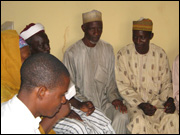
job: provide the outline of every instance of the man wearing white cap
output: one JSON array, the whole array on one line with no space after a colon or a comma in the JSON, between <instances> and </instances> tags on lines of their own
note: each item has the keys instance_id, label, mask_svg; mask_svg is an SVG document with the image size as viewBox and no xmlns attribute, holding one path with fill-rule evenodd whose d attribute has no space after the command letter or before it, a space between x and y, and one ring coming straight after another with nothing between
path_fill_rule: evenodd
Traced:
<instances>
[{"instance_id":1,"label":"man wearing white cap","mask_svg":"<svg viewBox=\"0 0 180 135\"><path fill-rule=\"evenodd\" d=\"M133 36L132 34L133 43L127 45L119 50L117 54L116 73L116 79L118 87L119 92L124 99L125 103L127 107L130 120L129 124L127 126L128 130L133 134L175 134L179 133L179 116L175 110L175 103L174 105L172 86L171 79L171 73L169 65L167 56L164 50L156 45L149 42L153 37L152 27L153 25L152 21L149 19L142 18L137 21L133 21L133 25L132 30Z\"/></svg>"},{"instance_id":2,"label":"man wearing white cap","mask_svg":"<svg viewBox=\"0 0 180 135\"><path fill-rule=\"evenodd\" d=\"M114 128L115 132L119 134L123 134L127 133L126 126L128 122L127 111L126 107L123 103L118 92L116 83L115 78L114 66L115 62L114 54L112 46L108 43L100 39L102 32L103 27L102 18L102 13L96 10L92 10L92 11L82 14L83 19L83 23L82 28L84 35L83 39L78 41L67 49L64 55L63 61L70 73L71 81L75 84L77 93L75 98L83 102L88 101L92 101L91 106L95 106L97 108L101 109L112 122L112 127Z\"/></svg>"},{"instance_id":3,"label":"man wearing white cap","mask_svg":"<svg viewBox=\"0 0 180 135\"><path fill-rule=\"evenodd\" d=\"M30 23L30 24L26 26L20 34L20 38L21 37L26 41L30 48L31 54L33 54L41 52L46 53L50 53L50 49L48 36L46 35L45 30L43 25L39 23Z\"/></svg>"},{"instance_id":4,"label":"man wearing white cap","mask_svg":"<svg viewBox=\"0 0 180 135\"><path fill-rule=\"evenodd\" d=\"M71 106L71 111L69 115L65 118L56 123L53 129L57 134L106 134L111 134L115 133L110 123L110 121L104 114L97 110L96 110L92 113L93 108L92 106L91 111L87 109L90 105L89 106L89 102L81 102L81 107L79 107L79 105L73 104L75 107ZM30 23L32 24L27 25L25 29L21 32L20 36L30 45L31 53L34 54L42 52L43 53L50 53L50 48L48 36L46 35L43 24L36 23L38 24ZM76 100L73 100L78 104L80 103ZM78 109L74 108L78 107Z\"/></svg>"}]
</instances>

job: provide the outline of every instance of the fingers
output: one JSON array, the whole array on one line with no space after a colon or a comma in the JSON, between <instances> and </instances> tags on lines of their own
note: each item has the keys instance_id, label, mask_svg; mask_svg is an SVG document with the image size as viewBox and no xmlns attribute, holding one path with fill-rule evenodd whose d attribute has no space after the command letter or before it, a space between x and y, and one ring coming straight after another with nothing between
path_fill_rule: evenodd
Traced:
<instances>
[{"instance_id":1,"label":"fingers","mask_svg":"<svg viewBox=\"0 0 180 135\"><path fill-rule=\"evenodd\" d=\"M114 106L116 110L120 110L120 107L118 106Z\"/></svg>"},{"instance_id":2,"label":"fingers","mask_svg":"<svg viewBox=\"0 0 180 135\"><path fill-rule=\"evenodd\" d=\"M125 105L124 105L122 101L118 100L114 100L112 103L112 105L116 108L114 109L118 110L123 113L127 113L127 109Z\"/></svg>"},{"instance_id":3,"label":"fingers","mask_svg":"<svg viewBox=\"0 0 180 135\"><path fill-rule=\"evenodd\" d=\"M174 104L174 103L170 104L169 106L165 106L165 112L168 113L174 113L174 112L176 108Z\"/></svg>"},{"instance_id":4,"label":"fingers","mask_svg":"<svg viewBox=\"0 0 180 135\"><path fill-rule=\"evenodd\" d=\"M88 101L89 102L84 102L84 104L81 108L81 111L85 112L87 116L91 115L94 111L95 109L94 104L93 106L92 102Z\"/></svg>"},{"instance_id":5,"label":"fingers","mask_svg":"<svg viewBox=\"0 0 180 135\"><path fill-rule=\"evenodd\" d=\"M155 108L157 107L152 106L143 110L145 114L149 116L153 116L157 109Z\"/></svg>"},{"instance_id":6,"label":"fingers","mask_svg":"<svg viewBox=\"0 0 180 135\"><path fill-rule=\"evenodd\" d=\"M118 110L124 114L125 113L127 113L127 107L124 105L120 105L122 106L118 106Z\"/></svg>"},{"instance_id":7,"label":"fingers","mask_svg":"<svg viewBox=\"0 0 180 135\"><path fill-rule=\"evenodd\" d=\"M94 112L95 108L93 105L92 107L88 109L88 113L86 115L88 116L92 114Z\"/></svg>"}]
</instances>

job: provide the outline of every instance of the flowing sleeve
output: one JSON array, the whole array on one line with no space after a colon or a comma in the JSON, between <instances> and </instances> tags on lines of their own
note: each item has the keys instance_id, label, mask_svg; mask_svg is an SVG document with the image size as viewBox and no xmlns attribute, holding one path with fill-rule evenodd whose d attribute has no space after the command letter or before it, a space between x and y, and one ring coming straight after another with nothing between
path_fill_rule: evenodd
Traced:
<instances>
[{"instance_id":1,"label":"flowing sleeve","mask_svg":"<svg viewBox=\"0 0 180 135\"><path fill-rule=\"evenodd\" d=\"M173 97L172 83L172 79L171 72L168 60L168 58L165 52L163 50L163 52L158 55L160 55L160 59L163 59L158 62L162 61L161 67L161 71L159 68L160 72L159 70L159 75L161 79L160 90L159 95L160 93L159 97L161 101L166 102L168 98L169 97Z\"/></svg>"},{"instance_id":2,"label":"flowing sleeve","mask_svg":"<svg viewBox=\"0 0 180 135\"><path fill-rule=\"evenodd\" d=\"M116 72L116 80L119 92L121 96L125 101L126 103L132 107L134 106L138 106L139 104L143 102L143 101L140 97L140 95L136 92L135 88L133 88L131 81L128 77L128 70L127 66L128 60L129 57L125 55L122 55L121 49L117 54L116 63L115 74Z\"/></svg>"},{"instance_id":3,"label":"flowing sleeve","mask_svg":"<svg viewBox=\"0 0 180 135\"><path fill-rule=\"evenodd\" d=\"M115 76L115 67L114 69L115 65L115 58L114 53L112 48L110 61L109 64L110 62L109 67L109 72L108 72L109 74L108 81L106 86L107 92L108 97L110 102L112 103L112 101L116 100L114 99L118 99L122 100L122 99L119 94L116 83Z\"/></svg>"},{"instance_id":4,"label":"flowing sleeve","mask_svg":"<svg viewBox=\"0 0 180 135\"><path fill-rule=\"evenodd\" d=\"M66 51L63 58L63 62L68 70L70 74L70 76L72 83L73 83L75 84L76 92L75 98L80 101L82 102L83 101L87 101L87 98L80 93L80 89L76 84L76 83L78 80L76 78L76 67L75 65L73 53L70 51Z\"/></svg>"}]
</instances>

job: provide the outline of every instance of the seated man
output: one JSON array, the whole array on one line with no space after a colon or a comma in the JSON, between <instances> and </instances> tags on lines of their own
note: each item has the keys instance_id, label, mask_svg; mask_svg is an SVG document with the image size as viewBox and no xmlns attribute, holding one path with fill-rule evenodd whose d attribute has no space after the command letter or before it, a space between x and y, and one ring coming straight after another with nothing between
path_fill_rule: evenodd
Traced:
<instances>
[{"instance_id":1,"label":"seated man","mask_svg":"<svg viewBox=\"0 0 180 135\"><path fill-rule=\"evenodd\" d=\"M50 118L45 118L45 124L42 119L42 126L45 132L48 133L56 122L68 114L70 110L70 108L66 110L67 111L62 113L61 108L67 102L65 96L65 92L66 94L69 84L70 80L70 76L68 71L64 65L57 58L52 55L48 54L41 53L29 57L26 59L21 68L21 83L19 92L13 98L8 101L1 104L1 133L12 134L10 133L21 134L40 134L39 127L39 123L41 120L39 116L44 116Z\"/></svg>"},{"instance_id":2,"label":"seated man","mask_svg":"<svg viewBox=\"0 0 180 135\"><path fill-rule=\"evenodd\" d=\"M53 128L56 133L73 134L71 133L80 134L84 134L103 133L101 134L110 133L114 133L114 131L111 125L111 121L102 113L97 109L94 112L94 108L89 109L90 102L82 102L80 108L71 107L71 113L67 116L69 117L59 121ZM42 52L45 53L50 53L50 48L48 36L46 34L44 28L44 26L38 23L36 24L32 23L28 25L27 25L21 33L20 35L28 44L30 46L31 54L34 54ZM80 103L77 100L76 101L76 103ZM89 115L88 117L85 115ZM74 119L71 118L76 118Z\"/></svg>"},{"instance_id":3,"label":"seated man","mask_svg":"<svg viewBox=\"0 0 180 135\"><path fill-rule=\"evenodd\" d=\"M117 88L115 77L115 70L114 72L115 60L114 53L112 45L100 39L102 32L103 28L102 13L96 10L92 10L92 11L82 14L83 23L81 27L84 33L84 37L69 47L66 51L64 55L63 61L67 68L70 73L71 79L73 83L74 83L76 87L77 93L75 97L79 100L84 102L86 101L90 101L94 104L89 105L92 107L94 106L102 110L106 115L112 122L112 126L117 134L126 134L127 130L126 126L129 121L128 119L126 106L123 104L122 99L119 94ZM71 102L74 103L74 101Z\"/></svg>"},{"instance_id":4,"label":"seated man","mask_svg":"<svg viewBox=\"0 0 180 135\"><path fill-rule=\"evenodd\" d=\"M171 79L171 74L167 56L164 50L154 44L150 43L150 41L153 37L152 28L152 21L149 19L142 19L133 22L133 40L134 44L130 44L126 46L119 50L117 54L116 73L116 78L119 92L125 100L125 103L128 109L128 113L130 118L130 122L127 126L129 130L132 134L172 134L179 133L179 116L175 110L175 106L173 100L173 95Z\"/></svg>"},{"instance_id":5,"label":"seated man","mask_svg":"<svg viewBox=\"0 0 180 135\"><path fill-rule=\"evenodd\" d=\"M172 80L173 78L173 95L175 102L176 108L179 114L179 53L178 55L175 59L173 63L172 78L173 76Z\"/></svg>"}]
</instances>

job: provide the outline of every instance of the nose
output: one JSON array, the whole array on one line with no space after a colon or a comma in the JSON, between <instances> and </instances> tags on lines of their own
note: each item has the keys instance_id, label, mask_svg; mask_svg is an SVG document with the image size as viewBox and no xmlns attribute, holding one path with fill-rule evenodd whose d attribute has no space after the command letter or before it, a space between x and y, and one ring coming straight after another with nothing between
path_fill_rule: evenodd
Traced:
<instances>
[{"instance_id":1,"label":"nose","mask_svg":"<svg viewBox=\"0 0 180 135\"><path fill-rule=\"evenodd\" d=\"M50 48L49 44L46 44L45 46L45 50L48 51L50 51Z\"/></svg>"},{"instance_id":2,"label":"nose","mask_svg":"<svg viewBox=\"0 0 180 135\"><path fill-rule=\"evenodd\" d=\"M137 41L138 45L141 41L141 40L138 36Z\"/></svg>"},{"instance_id":3,"label":"nose","mask_svg":"<svg viewBox=\"0 0 180 135\"><path fill-rule=\"evenodd\" d=\"M101 32L97 29L99 28L95 28L94 31L94 35L97 35L95 36L100 35Z\"/></svg>"},{"instance_id":4,"label":"nose","mask_svg":"<svg viewBox=\"0 0 180 135\"><path fill-rule=\"evenodd\" d=\"M66 96L63 96L62 103L63 104L65 104L67 101L68 100L64 97Z\"/></svg>"},{"instance_id":5,"label":"nose","mask_svg":"<svg viewBox=\"0 0 180 135\"><path fill-rule=\"evenodd\" d=\"M137 39L137 44L140 44L141 40L141 38L139 36Z\"/></svg>"}]
</instances>

